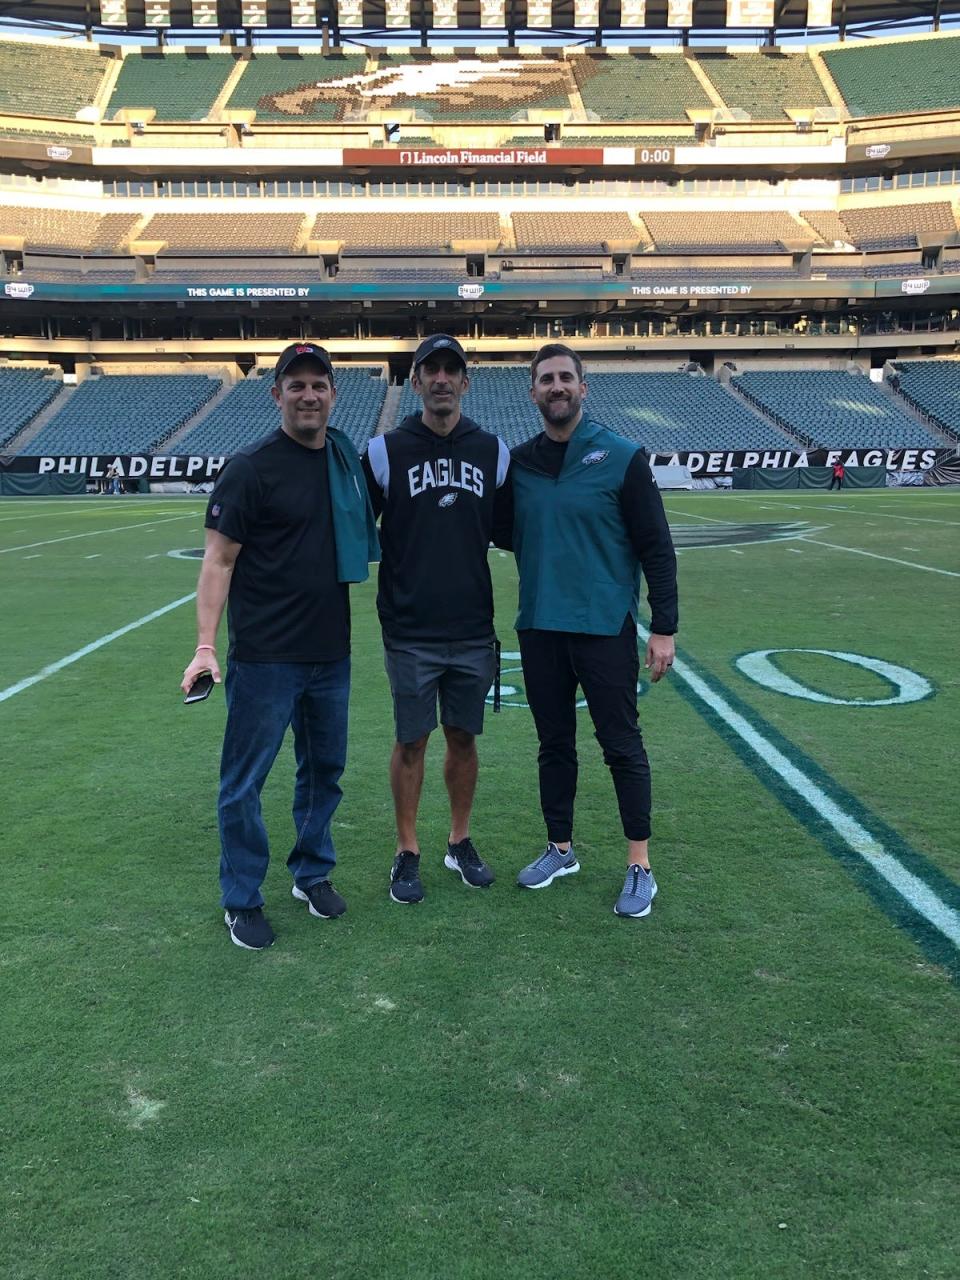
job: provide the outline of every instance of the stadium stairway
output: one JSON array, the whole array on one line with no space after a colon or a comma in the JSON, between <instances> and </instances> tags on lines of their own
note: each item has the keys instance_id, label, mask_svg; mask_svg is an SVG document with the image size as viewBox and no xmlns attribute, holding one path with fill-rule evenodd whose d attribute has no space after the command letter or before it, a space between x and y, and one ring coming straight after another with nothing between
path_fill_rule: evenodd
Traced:
<instances>
[{"instance_id":1,"label":"stadium stairway","mask_svg":"<svg viewBox=\"0 0 960 1280\"><path fill-rule=\"evenodd\" d=\"M790 432L772 416L767 413L763 408L746 397L736 385L735 376L730 369L723 368L718 375L718 380L725 391L735 399L755 417L764 422L769 429L784 439L784 443L794 450L807 447L806 442Z\"/></svg>"},{"instance_id":2,"label":"stadium stairway","mask_svg":"<svg viewBox=\"0 0 960 1280\"><path fill-rule=\"evenodd\" d=\"M238 58L212 105L209 114L210 119L216 121L225 119L223 113L241 77L249 64L244 60Z\"/></svg>"},{"instance_id":3,"label":"stadium stairway","mask_svg":"<svg viewBox=\"0 0 960 1280\"><path fill-rule=\"evenodd\" d=\"M723 113L724 118L728 118L731 114L727 105L718 90L709 78L708 73L696 58L687 58L687 65L715 107Z\"/></svg>"},{"instance_id":4,"label":"stadium stairway","mask_svg":"<svg viewBox=\"0 0 960 1280\"><path fill-rule=\"evenodd\" d=\"M392 428L399 419L398 411L403 390L403 384L390 384L387 389L381 412L373 435L381 435Z\"/></svg>"},{"instance_id":5,"label":"stadium stairway","mask_svg":"<svg viewBox=\"0 0 960 1280\"><path fill-rule=\"evenodd\" d=\"M184 422L167 438L158 443L153 452L161 455L174 446L210 415L216 407L230 392L236 384L224 375L220 390L209 400L202 405L198 412Z\"/></svg>"},{"instance_id":6,"label":"stadium stairway","mask_svg":"<svg viewBox=\"0 0 960 1280\"><path fill-rule=\"evenodd\" d=\"M941 440L945 446L955 447L956 443L942 428L940 424L932 418L924 414L913 404L893 387L888 379L887 370L882 381L876 384L881 391L896 408L906 416L919 424L924 433L928 432Z\"/></svg>"},{"instance_id":7,"label":"stadium stairway","mask_svg":"<svg viewBox=\"0 0 960 1280\"><path fill-rule=\"evenodd\" d=\"M77 390L77 385L62 385L61 389L36 417L18 432L4 447L4 452L12 454L26 452L25 446L29 444L61 409Z\"/></svg>"}]
</instances>

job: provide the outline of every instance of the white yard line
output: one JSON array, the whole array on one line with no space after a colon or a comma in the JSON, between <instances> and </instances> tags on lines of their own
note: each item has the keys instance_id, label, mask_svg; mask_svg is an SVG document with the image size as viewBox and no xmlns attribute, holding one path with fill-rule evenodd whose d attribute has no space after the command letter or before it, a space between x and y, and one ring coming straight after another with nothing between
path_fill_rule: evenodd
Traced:
<instances>
[{"instance_id":1,"label":"white yard line","mask_svg":"<svg viewBox=\"0 0 960 1280\"><path fill-rule=\"evenodd\" d=\"M960 948L960 914L943 901L923 880L913 874L849 813L778 749L743 716L738 713L682 660L674 661L673 672L740 737L742 741L827 823L864 861L920 915L956 946ZM645 641L649 639L649 633L644 627L638 627Z\"/></svg>"},{"instance_id":2,"label":"white yard line","mask_svg":"<svg viewBox=\"0 0 960 1280\"><path fill-rule=\"evenodd\" d=\"M681 511L671 508L665 507L664 510L670 513L686 518L692 518L727 525L738 523L733 521L725 520L713 517L704 516L693 512Z\"/></svg>"},{"instance_id":3,"label":"white yard line","mask_svg":"<svg viewBox=\"0 0 960 1280\"><path fill-rule=\"evenodd\" d=\"M77 539L135 529L151 528L158 524L163 524L193 517L184 514L165 520L157 521L153 520L136 524L96 530L66 536L7 548L0 548L0 555Z\"/></svg>"},{"instance_id":4,"label":"white yard line","mask_svg":"<svg viewBox=\"0 0 960 1280\"><path fill-rule=\"evenodd\" d=\"M55 509L54 516L59 519L64 515L70 515L71 519L79 515L101 517L108 509L101 507L95 509L89 508L83 511L71 510L60 508ZM0 523L7 523L16 521L44 519L48 520L53 518L48 511L29 514L23 514L16 516L6 516L0 517ZM179 514L177 508L167 508L152 512L153 516L161 516Z\"/></svg>"},{"instance_id":5,"label":"white yard line","mask_svg":"<svg viewBox=\"0 0 960 1280\"><path fill-rule=\"evenodd\" d=\"M812 501L805 503L778 503L775 509L784 509L802 511L807 513L825 510L834 511L857 516L873 515L878 517L898 520L914 523L934 523L960 527L960 521L944 520L930 517L908 516L896 515L871 508L870 512L858 510L852 507ZM727 501L750 501L750 498L732 495L727 497Z\"/></svg>"},{"instance_id":6,"label":"white yard line","mask_svg":"<svg viewBox=\"0 0 960 1280\"><path fill-rule=\"evenodd\" d=\"M61 659L45 667L34 675L25 678L0 692L0 703L44 680L115 640L161 617L175 609L195 599L196 593L192 592L90 643Z\"/></svg>"},{"instance_id":7,"label":"white yard line","mask_svg":"<svg viewBox=\"0 0 960 1280\"><path fill-rule=\"evenodd\" d=\"M801 538L806 542L836 550L848 552L900 565L956 578L960 578L960 573L913 562L909 562L859 549L830 543L814 538Z\"/></svg>"},{"instance_id":8,"label":"white yard line","mask_svg":"<svg viewBox=\"0 0 960 1280\"><path fill-rule=\"evenodd\" d=\"M952 526L960 526L960 521L954 521L925 517L917 517L898 515L885 512L872 510L869 514L883 518L899 520L914 523L931 523L944 524ZM852 508L822 504L824 509L844 512L848 514L863 515L868 514Z\"/></svg>"}]
</instances>

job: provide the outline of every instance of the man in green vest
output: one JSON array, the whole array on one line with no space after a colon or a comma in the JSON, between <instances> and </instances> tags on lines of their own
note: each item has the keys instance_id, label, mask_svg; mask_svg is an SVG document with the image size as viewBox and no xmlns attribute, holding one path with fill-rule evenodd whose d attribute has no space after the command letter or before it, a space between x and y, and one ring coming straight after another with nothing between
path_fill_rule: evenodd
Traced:
<instances>
[{"instance_id":1,"label":"man in green vest","mask_svg":"<svg viewBox=\"0 0 960 1280\"><path fill-rule=\"evenodd\" d=\"M655 683L673 664L678 621L675 553L659 492L643 449L589 418L582 407L588 391L579 355L563 344L547 344L533 358L531 396L543 419L543 432L512 451L510 473L512 497L512 544L519 570L519 609L517 625L526 692L538 733L540 798L549 840L543 853L519 873L518 884L535 890L580 870L572 839L577 774L576 729L577 687L581 687L614 785L627 846L627 875L614 909L620 916L648 916L657 888L649 858L651 792L650 770L637 720L637 607L641 576L645 577L653 620L644 663Z\"/></svg>"}]
</instances>

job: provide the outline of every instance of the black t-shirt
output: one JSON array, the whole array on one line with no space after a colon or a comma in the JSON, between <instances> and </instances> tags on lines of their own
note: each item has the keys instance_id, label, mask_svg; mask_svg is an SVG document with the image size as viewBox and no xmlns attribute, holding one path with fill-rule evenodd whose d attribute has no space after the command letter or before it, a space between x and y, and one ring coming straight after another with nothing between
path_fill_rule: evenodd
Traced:
<instances>
[{"instance_id":1,"label":"black t-shirt","mask_svg":"<svg viewBox=\"0 0 960 1280\"><path fill-rule=\"evenodd\" d=\"M228 600L230 656L241 662L318 662L346 658L350 648L350 616L347 584L337 582L335 545L327 469L327 449L309 450L279 430L234 455L220 473L208 504L205 526L242 545L232 576Z\"/></svg>"},{"instance_id":2,"label":"black t-shirt","mask_svg":"<svg viewBox=\"0 0 960 1280\"><path fill-rule=\"evenodd\" d=\"M559 477L564 463L569 441L555 441L544 433L534 439L532 447L533 453L540 467L548 474L554 478Z\"/></svg>"}]
</instances>

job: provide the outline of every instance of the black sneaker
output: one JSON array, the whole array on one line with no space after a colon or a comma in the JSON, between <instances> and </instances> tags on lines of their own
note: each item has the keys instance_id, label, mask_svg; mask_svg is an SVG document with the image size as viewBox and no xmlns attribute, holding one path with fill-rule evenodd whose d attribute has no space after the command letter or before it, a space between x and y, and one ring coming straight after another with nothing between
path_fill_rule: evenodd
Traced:
<instances>
[{"instance_id":1,"label":"black sneaker","mask_svg":"<svg viewBox=\"0 0 960 1280\"><path fill-rule=\"evenodd\" d=\"M419 875L420 855L405 849L396 855L392 865L390 895L393 901L403 904L409 904L421 902L425 894Z\"/></svg>"},{"instance_id":2,"label":"black sneaker","mask_svg":"<svg viewBox=\"0 0 960 1280\"><path fill-rule=\"evenodd\" d=\"M270 947L275 941L274 931L265 917L262 908L236 910L226 909L224 916L224 922L230 933L230 937L234 944L244 949L259 950Z\"/></svg>"},{"instance_id":3,"label":"black sneaker","mask_svg":"<svg viewBox=\"0 0 960 1280\"><path fill-rule=\"evenodd\" d=\"M464 884L473 887L489 887L494 881L494 875L488 866L483 862L469 837L467 837L455 844L449 844L444 861L446 867L459 873Z\"/></svg>"},{"instance_id":4,"label":"black sneaker","mask_svg":"<svg viewBox=\"0 0 960 1280\"><path fill-rule=\"evenodd\" d=\"M292 889L292 895L295 899L308 902L310 914L316 917L327 919L339 917L346 911L346 902L333 886L329 879L324 879L303 889L295 884Z\"/></svg>"}]
</instances>

